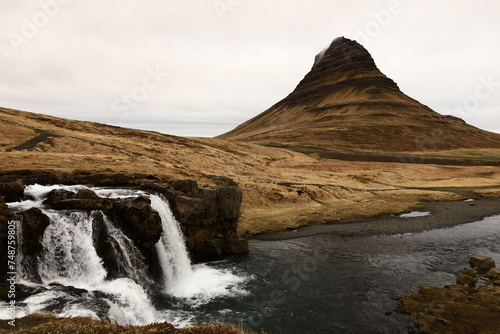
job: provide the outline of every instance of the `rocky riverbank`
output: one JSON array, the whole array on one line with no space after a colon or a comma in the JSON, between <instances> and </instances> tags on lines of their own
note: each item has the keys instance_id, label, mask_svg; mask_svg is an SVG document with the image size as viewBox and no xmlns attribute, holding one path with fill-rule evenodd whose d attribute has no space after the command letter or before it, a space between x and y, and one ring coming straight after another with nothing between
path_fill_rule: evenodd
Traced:
<instances>
[{"instance_id":1,"label":"rocky riverbank","mask_svg":"<svg viewBox=\"0 0 500 334\"><path fill-rule=\"evenodd\" d=\"M447 285L442 288L427 286L421 286L418 293L403 298L398 301L398 308L411 316L411 321L418 325L423 333L457 334L474 333L492 334L497 333L500 327L500 270L495 268L495 264L492 258L481 256L475 256L470 259L470 266L457 276L456 285Z\"/></svg>"}]
</instances>

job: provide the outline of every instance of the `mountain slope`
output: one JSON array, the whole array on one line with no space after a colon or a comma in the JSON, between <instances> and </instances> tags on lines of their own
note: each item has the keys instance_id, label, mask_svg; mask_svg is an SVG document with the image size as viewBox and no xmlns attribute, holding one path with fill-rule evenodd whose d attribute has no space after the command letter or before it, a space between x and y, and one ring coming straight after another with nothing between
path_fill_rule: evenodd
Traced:
<instances>
[{"instance_id":1,"label":"mountain slope","mask_svg":"<svg viewBox=\"0 0 500 334\"><path fill-rule=\"evenodd\" d=\"M108 182L115 184L121 180L147 179L154 183L159 180L188 179L196 180L201 188L215 184L213 175L226 176L237 182L243 191L242 214L239 225L241 235L274 230L281 230L313 222L372 216L384 213L397 213L412 208L420 200L448 200L474 196L500 196L500 169L496 166L444 166L424 164L427 158L402 159L399 163L364 161L344 161L336 159L322 159L289 150L267 147L239 141L210 138L184 138L154 132L122 128L98 123L77 121L0 107L0 180L15 175L32 175L31 179L39 183L50 180L59 184L70 177L90 184ZM447 152L461 155L500 158L500 149Z\"/></svg>"},{"instance_id":2,"label":"mountain slope","mask_svg":"<svg viewBox=\"0 0 500 334\"><path fill-rule=\"evenodd\" d=\"M312 68L291 94L267 110L220 137L226 139L233 139L274 146L312 147L394 152L431 151L465 148L481 148L500 147L500 135L481 130L467 124L457 117L441 115L415 100L402 93L395 82L380 72L368 51L357 42L344 38L336 38L327 49L318 55Z\"/></svg>"}]
</instances>

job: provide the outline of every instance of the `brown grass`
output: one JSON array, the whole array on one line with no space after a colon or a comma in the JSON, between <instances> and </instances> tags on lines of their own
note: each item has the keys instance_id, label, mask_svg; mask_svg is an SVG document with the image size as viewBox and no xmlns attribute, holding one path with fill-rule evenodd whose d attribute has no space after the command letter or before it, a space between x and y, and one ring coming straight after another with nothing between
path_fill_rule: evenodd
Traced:
<instances>
[{"instance_id":1,"label":"brown grass","mask_svg":"<svg viewBox=\"0 0 500 334\"><path fill-rule=\"evenodd\" d=\"M200 324L194 327L178 329L168 323L162 323L145 326L120 326L106 321L80 317L74 318L58 318L52 315L33 314L23 318L16 319L15 327L10 326L5 320L0 321L0 334L77 334L159 334L255 334L252 332L248 332L236 326L229 324Z\"/></svg>"},{"instance_id":2,"label":"brown grass","mask_svg":"<svg viewBox=\"0 0 500 334\"><path fill-rule=\"evenodd\" d=\"M242 216L239 229L241 234L250 235L266 231L274 231L320 221L331 221L405 211L421 200L451 200L474 196L500 196L500 168L485 166L454 166L420 165L397 163L355 162L321 159L291 151L228 140L209 138L184 138L166 135L154 132L125 129L87 122L80 122L0 108L0 138L2 157L0 161L0 172L23 170L47 170L70 173L77 170L90 172L109 171L198 180L200 187L214 183L207 175L220 175L233 178L243 190ZM35 130L43 130L61 137L51 137L30 150L12 151L10 149L36 136Z\"/></svg>"}]
</instances>

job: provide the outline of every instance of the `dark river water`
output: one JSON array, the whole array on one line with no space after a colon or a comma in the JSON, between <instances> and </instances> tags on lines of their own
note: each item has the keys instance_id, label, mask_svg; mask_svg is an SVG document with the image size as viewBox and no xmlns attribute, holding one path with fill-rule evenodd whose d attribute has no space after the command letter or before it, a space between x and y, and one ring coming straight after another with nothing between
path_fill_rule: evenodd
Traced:
<instances>
[{"instance_id":1,"label":"dark river water","mask_svg":"<svg viewBox=\"0 0 500 334\"><path fill-rule=\"evenodd\" d=\"M126 276L106 279L107 273L94 247L92 229L97 212L75 212L44 209L50 220L42 241L43 251L37 267L26 266L23 255L19 253L17 258L18 280L36 289L36 293L17 304L17 317L36 312L46 312L65 317L84 316L107 319L120 324L145 325L150 323L167 321L180 326L189 326L201 322L228 321L258 332L265 330L268 334L347 333L407 333L410 324L407 316L396 311L396 302L400 297L417 292L420 285L441 286L454 283L456 275L467 265L470 256L479 255L491 256L500 265L500 216L495 216L476 222L445 229L403 235L342 238L329 233L278 241L251 240L249 255L229 258L216 263L191 265L181 232L166 200L156 195L129 190L94 188L99 195L112 198L122 197L149 196L153 207L160 215L164 232L156 247L163 279L148 286L146 269L137 264L135 245L111 221L103 220L120 260ZM43 207L42 200L51 189L62 189L76 191L84 186L46 186L32 185L26 191L32 199L8 205L20 211L36 206ZM0 320L9 318L7 303L0 301ZM418 222L416 216L401 219L401 224L410 224ZM23 242L22 233L18 233L19 245ZM289 232L291 238L299 233Z\"/></svg>"},{"instance_id":2,"label":"dark river water","mask_svg":"<svg viewBox=\"0 0 500 334\"><path fill-rule=\"evenodd\" d=\"M251 252L249 256L230 259L211 265L218 268L229 268L238 275L249 277L244 289L249 293L233 298L213 299L209 304L183 308L187 313L198 314L191 321L229 320L242 323L246 328L258 331L263 330L274 333L407 333L408 317L396 311L396 302L399 297L417 292L420 285L435 285L454 284L456 275L467 265L469 257L473 255L490 255L500 264L500 215L482 221L446 229L406 235L342 238L326 234L280 241L250 241Z\"/></svg>"}]
</instances>

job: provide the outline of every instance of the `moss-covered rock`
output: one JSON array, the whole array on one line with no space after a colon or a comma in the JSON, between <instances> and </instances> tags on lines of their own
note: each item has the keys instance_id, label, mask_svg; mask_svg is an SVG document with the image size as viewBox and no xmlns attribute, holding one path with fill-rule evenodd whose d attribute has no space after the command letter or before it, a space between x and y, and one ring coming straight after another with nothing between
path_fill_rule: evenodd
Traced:
<instances>
[{"instance_id":1,"label":"moss-covered rock","mask_svg":"<svg viewBox=\"0 0 500 334\"><path fill-rule=\"evenodd\" d=\"M464 285L473 286L477 283L478 279L477 276L478 272L476 270L472 269L468 269L463 272L457 276L456 280L456 284L460 285Z\"/></svg>"},{"instance_id":2,"label":"moss-covered rock","mask_svg":"<svg viewBox=\"0 0 500 334\"><path fill-rule=\"evenodd\" d=\"M491 257L483 256L472 256L471 258L470 256L469 264L473 267L477 268L481 270L488 270L496 267L496 265L494 261Z\"/></svg>"},{"instance_id":3,"label":"moss-covered rock","mask_svg":"<svg viewBox=\"0 0 500 334\"><path fill-rule=\"evenodd\" d=\"M471 287L468 281L475 278L476 271L469 269L459 275L457 279L461 283L457 285L448 285L443 288L426 286L421 286L418 293L402 298L398 302L398 308L404 312L410 314L411 321L419 325L422 333L456 334L461 333L497 333L500 326L500 286L488 285L477 288ZM485 281L482 276L483 281L493 283L489 280ZM497 273L492 270L492 274ZM489 278L497 276L493 275Z\"/></svg>"}]
</instances>

